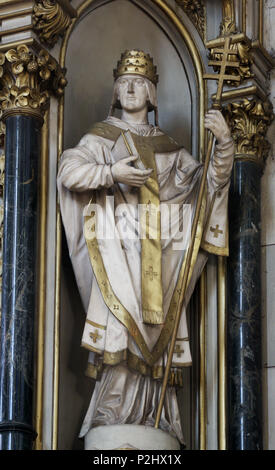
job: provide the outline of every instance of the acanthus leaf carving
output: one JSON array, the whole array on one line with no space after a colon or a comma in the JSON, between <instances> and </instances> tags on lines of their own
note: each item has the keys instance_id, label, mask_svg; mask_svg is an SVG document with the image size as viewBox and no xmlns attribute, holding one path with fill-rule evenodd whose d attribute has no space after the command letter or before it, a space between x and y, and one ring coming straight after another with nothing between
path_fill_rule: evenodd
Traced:
<instances>
[{"instance_id":1,"label":"acanthus leaf carving","mask_svg":"<svg viewBox=\"0 0 275 470\"><path fill-rule=\"evenodd\" d=\"M62 36L70 24L71 22L71 18L69 14L61 7L61 5L54 0L36 0L36 4L33 10L33 26L41 42L49 47L53 47L56 43L61 35Z\"/></svg>"},{"instance_id":2,"label":"acanthus leaf carving","mask_svg":"<svg viewBox=\"0 0 275 470\"><path fill-rule=\"evenodd\" d=\"M33 53L26 45L21 45L14 49L8 50L5 54L1 52L0 59L1 66L0 71L0 99L2 112L14 108L28 108L43 112L46 108L48 104L50 93L61 96L67 83L64 72L54 58L53 59L47 51L42 48L38 54Z\"/></svg>"},{"instance_id":3,"label":"acanthus leaf carving","mask_svg":"<svg viewBox=\"0 0 275 470\"><path fill-rule=\"evenodd\" d=\"M274 118L273 109L271 104L268 100L262 101L259 99L254 99L250 100L246 98L238 102L229 103L226 109L226 118L231 128L232 134L235 144L236 157L241 156L253 159L263 164L269 153L270 145L266 138L266 134L269 126Z\"/></svg>"},{"instance_id":4,"label":"acanthus leaf carving","mask_svg":"<svg viewBox=\"0 0 275 470\"><path fill-rule=\"evenodd\" d=\"M196 28L200 35L203 40L205 36L206 20L206 8L204 0L176 0L177 3L183 10L188 16Z\"/></svg>"}]
</instances>

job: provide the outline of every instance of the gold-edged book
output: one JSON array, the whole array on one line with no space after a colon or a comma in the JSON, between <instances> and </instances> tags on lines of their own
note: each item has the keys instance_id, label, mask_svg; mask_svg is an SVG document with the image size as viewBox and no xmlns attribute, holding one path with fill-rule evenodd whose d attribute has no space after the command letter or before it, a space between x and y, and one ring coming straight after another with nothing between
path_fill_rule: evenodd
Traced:
<instances>
[{"instance_id":1,"label":"gold-edged book","mask_svg":"<svg viewBox=\"0 0 275 470\"><path fill-rule=\"evenodd\" d=\"M132 137L131 133L128 129L127 131L122 131L119 137L115 143L112 149L112 154L115 161L119 161L124 157L135 155L139 158L131 164L138 169L143 170L147 170L143 163L140 157Z\"/></svg>"}]
</instances>

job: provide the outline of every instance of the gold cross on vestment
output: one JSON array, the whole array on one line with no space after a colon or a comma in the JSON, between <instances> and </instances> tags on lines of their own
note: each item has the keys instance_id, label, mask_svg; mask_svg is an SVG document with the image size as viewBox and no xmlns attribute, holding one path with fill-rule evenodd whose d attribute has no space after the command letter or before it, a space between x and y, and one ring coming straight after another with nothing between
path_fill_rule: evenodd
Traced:
<instances>
[{"instance_id":1,"label":"gold cross on vestment","mask_svg":"<svg viewBox=\"0 0 275 470\"><path fill-rule=\"evenodd\" d=\"M96 343L98 339L101 339L102 338L101 334L100 336L98 330L95 330L95 332L91 332L90 335L91 339L92 337L93 343Z\"/></svg>"},{"instance_id":2,"label":"gold cross on vestment","mask_svg":"<svg viewBox=\"0 0 275 470\"><path fill-rule=\"evenodd\" d=\"M151 200L148 200L146 204L146 209L150 214L155 212L155 206L156 205L152 204ZM147 214L148 216L148 213Z\"/></svg>"},{"instance_id":3,"label":"gold cross on vestment","mask_svg":"<svg viewBox=\"0 0 275 470\"><path fill-rule=\"evenodd\" d=\"M178 343L175 348L174 352L177 353L177 357L180 358L182 353L184 353L184 349L181 349L181 347Z\"/></svg>"},{"instance_id":4,"label":"gold cross on vestment","mask_svg":"<svg viewBox=\"0 0 275 470\"><path fill-rule=\"evenodd\" d=\"M158 273L153 270L153 266L149 266L149 270L147 271L146 272L146 276L149 276L150 281L153 281L154 277L157 277Z\"/></svg>"},{"instance_id":5,"label":"gold cross on vestment","mask_svg":"<svg viewBox=\"0 0 275 470\"><path fill-rule=\"evenodd\" d=\"M218 238L219 234L222 234L223 232L223 230L219 230L219 226L217 223L216 227L210 227L210 231L213 232L214 236L214 238Z\"/></svg>"}]
</instances>

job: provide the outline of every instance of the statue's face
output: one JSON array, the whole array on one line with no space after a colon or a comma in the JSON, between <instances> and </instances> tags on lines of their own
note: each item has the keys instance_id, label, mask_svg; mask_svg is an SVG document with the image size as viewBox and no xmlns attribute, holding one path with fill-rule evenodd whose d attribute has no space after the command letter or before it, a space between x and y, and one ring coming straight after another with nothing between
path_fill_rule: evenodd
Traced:
<instances>
[{"instance_id":1,"label":"statue's face","mask_svg":"<svg viewBox=\"0 0 275 470\"><path fill-rule=\"evenodd\" d=\"M118 98L121 104L122 108L129 112L138 112L147 107L148 95L146 84L143 78L132 74L128 74L120 77L117 82L117 86Z\"/></svg>"}]
</instances>

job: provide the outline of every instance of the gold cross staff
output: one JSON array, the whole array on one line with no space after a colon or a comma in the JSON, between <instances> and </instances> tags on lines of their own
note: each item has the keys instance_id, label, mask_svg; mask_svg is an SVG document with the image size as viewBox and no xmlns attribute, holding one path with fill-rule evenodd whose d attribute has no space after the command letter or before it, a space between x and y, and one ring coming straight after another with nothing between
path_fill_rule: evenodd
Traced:
<instances>
[{"instance_id":1,"label":"gold cross staff","mask_svg":"<svg viewBox=\"0 0 275 470\"><path fill-rule=\"evenodd\" d=\"M156 415L155 428L158 428L160 420L169 378L177 335L179 325L187 287L189 274L196 236L200 212L202 204L204 192L206 184L208 167L212 153L214 138L213 134L211 133L208 144L206 156L204 162L204 167L202 177L200 183L198 198L192 225L191 238L185 257L186 257L185 267L180 287L180 292L175 314L175 322L170 344L160 397L160 399ZM229 62L228 57L232 52L230 49L231 36L227 36L225 40L223 49L219 49L219 53L221 54L221 60L211 61L210 65L220 66L220 74L205 74L204 79L213 79L218 80L218 86L216 96L212 107L216 109L221 109L221 101L223 86L225 80L232 80L232 75L226 74L227 67L231 67L237 64L237 62ZM240 77L234 76L234 80L240 81Z\"/></svg>"},{"instance_id":2,"label":"gold cross staff","mask_svg":"<svg viewBox=\"0 0 275 470\"><path fill-rule=\"evenodd\" d=\"M209 66L217 66L221 68L219 74L204 74L204 79L218 80L218 86L215 101L213 104L213 108L220 109L220 104L222 92L224 81L229 80L240 81L240 76L226 74L226 67L239 67L239 61L229 61L229 55L236 55L236 51L230 50L231 37L228 35L225 39L224 48L220 49L215 49L215 53L218 53L222 55L221 61L217 60L209 61Z\"/></svg>"}]
</instances>

